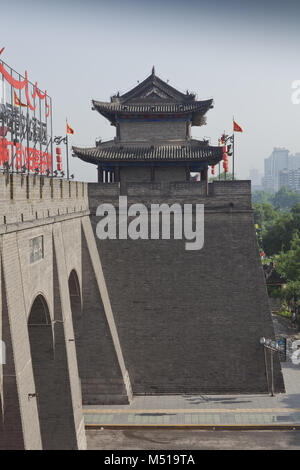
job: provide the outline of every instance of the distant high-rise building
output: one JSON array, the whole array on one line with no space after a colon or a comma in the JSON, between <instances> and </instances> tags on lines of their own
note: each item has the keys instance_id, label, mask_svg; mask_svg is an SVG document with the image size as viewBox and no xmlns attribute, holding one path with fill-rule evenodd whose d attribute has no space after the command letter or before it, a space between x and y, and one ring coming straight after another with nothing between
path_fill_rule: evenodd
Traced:
<instances>
[{"instance_id":1,"label":"distant high-rise building","mask_svg":"<svg viewBox=\"0 0 300 470\"><path fill-rule=\"evenodd\" d=\"M265 191L273 193L278 191L280 188L280 180L279 176L280 172L284 169L289 169L289 165L294 164L294 160L290 161L289 150L284 148L274 148L272 153L269 157L264 160L264 171L263 186Z\"/></svg>"},{"instance_id":2,"label":"distant high-rise building","mask_svg":"<svg viewBox=\"0 0 300 470\"><path fill-rule=\"evenodd\" d=\"M296 153L295 155L291 155L289 156L288 167L289 170L296 170L300 168L300 153Z\"/></svg>"},{"instance_id":3,"label":"distant high-rise building","mask_svg":"<svg viewBox=\"0 0 300 470\"><path fill-rule=\"evenodd\" d=\"M300 193L300 168L296 169L282 169L279 175L279 179L280 187L285 186L288 188Z\"/></svg>"}]
</instances>

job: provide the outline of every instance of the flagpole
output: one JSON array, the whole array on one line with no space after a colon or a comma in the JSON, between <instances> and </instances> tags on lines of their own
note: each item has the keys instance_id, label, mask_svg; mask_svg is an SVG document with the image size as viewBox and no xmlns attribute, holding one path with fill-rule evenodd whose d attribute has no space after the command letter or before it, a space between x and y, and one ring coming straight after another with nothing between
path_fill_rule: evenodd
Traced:
<instances>
[{"instance_id":1,"label":"flagpole","mask_svg":"<svg viewBox=\"0 0 300 470\"><path fill-rule=\"evenodd\" d=\"M14 161L14 145L12 145L11 150L11 163L12 171L13 173ZM13 106L13 113L15 108L15 103L13 91L14 89L12 85L11 86L11 103ZM11 140L13 143L14 139L14 135L13 131L15 126L12 126L11 133ZM10 73L12 77L13 74L13 71L11 67L10 69ZM27 111L28 109L28 104L27 106ZM8 162L9 164L9 161Z\"/></svg>"},{"instance_id":2,"label":"flagpole","mask_svg":"<svg viewBox=\"0 0 300 470\"><path fill-rule=\"evenodd\" d=\"M220 160L218 164L219 176L219 182L220 180ZM220 146L220 139L218 139L218 146Z\"/></svg>"},{"instance_id":3,"label":"flagpole","mask_svg":"<svg viewBox=\"0 0 300 470\"><path fill-rule=\"evenodd\" d=\"M67 178L69 181L69 164L68 147L68 141L67 124L67 117L66 119L66 149L67 165Z\"/></svg>"},{"instance_id":4,"label":"flagpole","mask_svg":"<svg viewBox=\"0 0 300 470\"><path fill-rule=\"evenodd\" d=\"M233 132L233 142L232 140L233 146L233 153L232 168L232 180L234 180L234 170L235 170L234 166L235 162L234 158L235 146L235 141L234 130Z\"/></svg>"},{"instance_id":5,"label":"flagpole","mask_svg":"<svg viewBox=\"0 0 300 470\"><path fill-rule=\"evenodd\" d=\"M235 157L235 153L233 152L235 152L234 143L235 136L234 135L234 115L233 117L233 138L232 140L233 150L232 167L232 180L234 180L234 166L235 160L234 162Z\"/></svg>"},{"instance_id":6,"label":"flagpole","mask_svg":"<svg viewBox=\"0 0 300 470\"><path fill-rule=\"evenodd\" d=\"M1 91L2 89L1 103L4 105L6 105L5 88L4 80L4 76L2 74L2 86ZM3 143L4 137L5 122L4 117L4 112L2 115L2 125L1 134L0 138L2 139L2 143Z\"/></svg>"},{"instance_id":7,"label":"flagpole","mask_svg":"<svg viewBox=\"0 0 300 470\"><path fill-rule=\"evenodd\" d=\"M224 135L224 139L223 144L227 144L226 134L225 133L225 129L223 135ZM224 167L224 179L226 182L226 170Z\"/></svg>"}]
</instances>

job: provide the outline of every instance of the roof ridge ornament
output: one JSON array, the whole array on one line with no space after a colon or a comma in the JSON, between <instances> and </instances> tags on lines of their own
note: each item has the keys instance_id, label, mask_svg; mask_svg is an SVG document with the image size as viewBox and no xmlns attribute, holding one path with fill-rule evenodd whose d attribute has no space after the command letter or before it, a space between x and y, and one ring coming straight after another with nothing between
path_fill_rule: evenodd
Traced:
<instances>
[{"instance_id":1,"label":"roof ridge ornament","mask_svg":"<svg viewBox=\"0 0 300 470\"><path fill-rule=\"evenodd\" d=\"M152 75L155 76L155 67L153 64L152 71Z\"/></svg>"}]
</instances>

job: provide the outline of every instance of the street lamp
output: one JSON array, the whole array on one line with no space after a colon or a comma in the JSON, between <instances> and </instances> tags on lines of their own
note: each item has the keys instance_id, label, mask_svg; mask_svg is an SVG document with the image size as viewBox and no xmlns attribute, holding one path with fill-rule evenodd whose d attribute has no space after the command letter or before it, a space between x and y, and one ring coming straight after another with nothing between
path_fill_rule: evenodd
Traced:
<instances>
[{"instance_id":1,"label":"street lamp","mask_svg":"<svg viewBox=\"0 0 300 470\"><path fill-rule=\"evenodd\" d=\"M263 345L264 349L265 363L266 372L268 388L269 391L268 367L267 369L267 358L266 353L267 349L270 350L271 364L271 395L273 398L274 394L274 366L273 362L274 356L274 352L283 352L283 348L279 345L278 341L269 338L261 337L259 341L261 345Z\"/></svg>"}]
</instances>

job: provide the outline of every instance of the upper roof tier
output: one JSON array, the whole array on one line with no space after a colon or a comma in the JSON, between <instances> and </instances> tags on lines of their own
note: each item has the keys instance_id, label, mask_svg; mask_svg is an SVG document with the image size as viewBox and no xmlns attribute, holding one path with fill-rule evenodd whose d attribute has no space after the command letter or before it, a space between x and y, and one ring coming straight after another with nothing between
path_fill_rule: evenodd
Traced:
<instances>
[{"instance_id":1,"label":"upper roof tier","mask_svg":"<svg viewBox=\"0 0 300 470\"><path fill-rule=\"evenodd\" d=\"M177 90L156 76L153 67L152 74L127 93L120 95L119 93L111 98L111 102L105 102L92 100L93 108L115 125L118 118L122 118L122 115L127 115L132 114L137 115L158 114L162 115L171 114L181 114L191 115L191 121L192 125L200 126L206 123L204 116L209 109L213 107L213 100L211 99L200 101L196 101L194 94L188 92L185 94Z\"/></svg>"}]
</instances>

